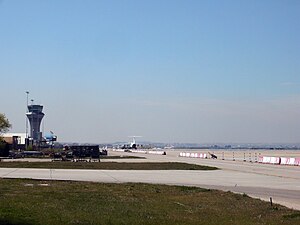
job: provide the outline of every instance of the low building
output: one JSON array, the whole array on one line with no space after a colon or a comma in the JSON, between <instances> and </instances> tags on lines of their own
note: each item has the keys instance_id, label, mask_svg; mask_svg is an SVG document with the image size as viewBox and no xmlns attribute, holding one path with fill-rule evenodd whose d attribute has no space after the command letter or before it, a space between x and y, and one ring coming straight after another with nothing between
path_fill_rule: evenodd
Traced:
<instances>
[{"instance_id":1,"label":"low building","mask_svg":"<svg viewBox=\"0 0 300 225\"><path fill-rule=\"evenodd\" d=\"M2 139L10 145L10 149L25 149L26 135L25 133L6 133L2 134Z\"/></svg>"}]
</instances>

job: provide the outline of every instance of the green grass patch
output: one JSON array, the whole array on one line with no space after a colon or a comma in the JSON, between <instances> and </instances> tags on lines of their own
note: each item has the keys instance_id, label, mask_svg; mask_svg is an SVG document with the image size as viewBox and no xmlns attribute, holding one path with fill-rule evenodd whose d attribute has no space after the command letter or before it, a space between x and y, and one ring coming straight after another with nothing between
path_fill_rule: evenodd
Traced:
<instances>
[{"instance_id":1,"label":"green grass patch","mask_svg":"<svg viewBox=\"0 0 300 225\"><path fill-rule=\"evenodd\" d=\"M274 204L279 210L273 210L269 203L248 197L227 192L190 187L144 184L108 184L84 182L23 180L19 179L0 179L0 224L22 225L21 224L29 225L92 224L173 224L227 225L238 224L244 225L257 224L289 224L293 225L300 224L300 218L292 215L299 215L299 211L292 210L282 206Z\"/></svg>"},{"instance_id":2,"label":"green grass patch","mask_svg":"<svg viewBox=\"0 0 300 225\"><path fill-rule=\"evenodd\" d=\"M216 170L216 167L212 167L192 164L172 162L160 163L145 162L141 163L125 163L115 162L80 162L58 161L52 162L0 162L0 167L11 168L38 168L61 169L85 169L118 170Z\"/></svg>"}]
</instances>

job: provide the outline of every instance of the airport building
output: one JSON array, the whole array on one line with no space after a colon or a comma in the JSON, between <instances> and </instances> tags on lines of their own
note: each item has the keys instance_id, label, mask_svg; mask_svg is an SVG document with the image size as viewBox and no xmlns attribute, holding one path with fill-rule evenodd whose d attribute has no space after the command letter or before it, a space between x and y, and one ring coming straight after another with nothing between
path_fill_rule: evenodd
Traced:
<instances>
[{"instance_id":1,"label":"airport building","mask_svg":"<svg viewBox=\"0 0 300 225\"><path fill-rule=\"evenodd\" d=\"M26 115L29 121L30 127L29 132L28 132L26 127L26 133L5 133L1 136L5 142L9 144L11 150L12 149L26 149L26 147L34 145L39 146L47 141L43 138L41 130L40 129L41 122L45 114L42 111L44 106L40 105L36 105L32 104L27 106L28 108Z\"/></svg>"},{"instance_id":2,"label":"airport building","mask_svg":"<svg viewBox=\"0 0 300 225\"><path fill-rule=\"evenodd\" d=\"M30 126L30 137L33 141L34 143L38 143L42 141L42 132L40 132L40 128L41 122L45 114L42 112L43 108L43 106L41 105L28 105L28 112L26 113L28 120L29 118Z\"/></svg>"},{"instance_id":3,"label":"airport building","mask_svg":"<svg viewBox=\"0 0 300 225\"><path fill-rule=\"evenodd\" d=\"M25 147L26 137L26 133L5 133L1 135L3 140L10 145L10 149L24 149Z\"/></svg>"},{"instance_id":4,"label":"airport building","mask_svg":"<svg viewBox=\"0 0 300 225\"><path fill-rule=\"evenodd\" d=\"M53 147L55 141L57 141L57 137L51 130L49 135L48 133L44 138L43 134L40 129L43 117L44 119L43 105L33 104L33 99L31 105L28 105L28 101L27 99L26 128L26 133L5 133L1 135L1 138L8 144L10 149L19 150L24 150L29 147L35 149L40 148L44 148Z\"/></svg>"}]
</instances>

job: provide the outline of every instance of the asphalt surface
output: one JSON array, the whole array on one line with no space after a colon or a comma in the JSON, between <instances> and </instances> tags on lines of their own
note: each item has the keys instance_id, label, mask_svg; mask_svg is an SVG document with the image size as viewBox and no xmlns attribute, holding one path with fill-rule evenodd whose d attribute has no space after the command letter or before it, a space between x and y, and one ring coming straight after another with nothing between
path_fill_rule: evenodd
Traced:
<instances>
[{"instance_id":1,"label":"asphalt surface","mask_svg":"<svg viewBox=\"0 0 300 225\"><path fill-rule=\"evenodd\" d=\"M84 170L46 169L0 168L0 178L25 178L49 180L63 180L86 181L112 183L135 182L179 185L196 186L206 188L217 189L227 191L232 191L238 193L244 193L252 197L259 198L268 201L272 197L273 203L278 203L288 207L300 210L300 166L290 166L270 165L240 161L203 159L188 158L178 157L179 151L168 151L167 156L146 154L130 153L110 152L111 155L132 155L146 157L146 159L128 159L110 160L108 161L135 162L184 162L202 165L215 166L221 169L213 171L179 170L127 170Z\"/></svg>"}]
</instances>

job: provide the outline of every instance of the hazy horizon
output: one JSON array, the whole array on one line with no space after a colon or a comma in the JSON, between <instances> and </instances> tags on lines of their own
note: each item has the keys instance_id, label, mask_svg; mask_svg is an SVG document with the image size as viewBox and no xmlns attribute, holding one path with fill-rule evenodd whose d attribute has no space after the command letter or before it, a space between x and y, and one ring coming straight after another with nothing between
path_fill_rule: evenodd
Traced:
<instances>
[{"instance_id":1,"label":"hazy horizon","mask_svg":"<svg viewBox=\"0 0 300 225\"><path fill-rule=\"evenodd\" d=\"M135 135L144 136L141 140L170 143L300 143L300 2L293 0L284 1L274 0L243 2L237 0L203 1L190 0L186 1L139 1L135 0L95 1L72 0L56 1L5 1L0 1L0 70L2 102L0 112L5 114L12 124L12 129L8 132L25 132L26 91L30 91L29 100L34 98L34 103L43 105L45 115L42 128L45 132L54 131L60 142L84 142L105 143L119 141L129 141L128 136Z\"/></svg>"}]
</instances>

